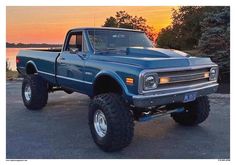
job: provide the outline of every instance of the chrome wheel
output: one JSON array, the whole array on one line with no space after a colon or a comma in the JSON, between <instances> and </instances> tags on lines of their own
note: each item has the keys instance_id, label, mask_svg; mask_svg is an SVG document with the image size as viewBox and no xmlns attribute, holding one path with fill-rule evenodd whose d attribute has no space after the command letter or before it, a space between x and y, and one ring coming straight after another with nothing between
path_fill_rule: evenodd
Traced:
<instances>
[{"instance_id":1,"label":"chrome wheel","mask_svg":"<svg viewBox=\"0 0 236 165\"><path fill-rule=\"evenodd\" d=\"M26 84L24 91L24 95L27 102L28 100L28 103L31 99L31 88L29 84Z\"/></svg>"},{"instance_id":2,"label":"chrome wheel","mask_svg":"<svg viewBox=\"0 0 236 165\"><path fill-rule=\"evenodd\" d=\"M104 137L106 135L107 131L107 123L104 113L100 110L96 110L96 112L94 114L94 127L96 131L96 132L100 137Z\"/></svg>"}]
</instances>

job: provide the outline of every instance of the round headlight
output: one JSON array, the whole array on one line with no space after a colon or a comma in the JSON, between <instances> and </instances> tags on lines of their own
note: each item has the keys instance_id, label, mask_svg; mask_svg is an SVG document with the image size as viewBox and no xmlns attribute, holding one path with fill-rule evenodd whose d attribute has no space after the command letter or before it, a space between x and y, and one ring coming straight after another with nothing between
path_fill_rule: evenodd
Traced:
<instances>
[{"instance_id":1,"label":"round headlight","mask_svg":"<svg viewBox=\"0 0 236 165\"><path fill-rule=\"evenodd\" d=\"M154 75L148 75L144 76L144 90L151 90L156 89L158 84L157 79L157 74L152 74Z\"/></svg>"},{"instance_id":2,"label":"round headlight","mask_svg":"<svg viewBox=\"0 0 236 165\"><path fill-rule=\"evenodd\" d=\"M210 81L215 80L217 80L217 68L213 67L215 68L211 68L209 74L209 79Z\"/></svg>"}]
</instances>

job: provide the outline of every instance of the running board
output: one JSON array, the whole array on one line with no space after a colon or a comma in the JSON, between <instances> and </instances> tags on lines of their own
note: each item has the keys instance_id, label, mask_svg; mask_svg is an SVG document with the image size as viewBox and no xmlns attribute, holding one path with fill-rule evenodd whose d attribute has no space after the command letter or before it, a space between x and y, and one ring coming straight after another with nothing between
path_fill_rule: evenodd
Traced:
<instances>
[{"instance_id":1,"label":"running board","mask_svg":"<svg viewBox=\"0 0 236 165\"><path fill-rule=\"evenodd\" d=\"M150 115L148 114L144 115L138 119L139 122L143 122L151 120L159 117L167 115L173 113L177 113L185 111L184 110L184 108L179 108L177 109L166 111L162 113L162 112Z\"/></svg>"}]
</instances>

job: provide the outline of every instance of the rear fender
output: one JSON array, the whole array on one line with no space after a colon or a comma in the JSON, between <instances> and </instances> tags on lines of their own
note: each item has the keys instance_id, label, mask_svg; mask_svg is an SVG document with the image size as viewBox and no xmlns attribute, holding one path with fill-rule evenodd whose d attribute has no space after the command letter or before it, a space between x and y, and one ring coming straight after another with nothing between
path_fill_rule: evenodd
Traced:
<instances>
[{"instance_id":1,"label":"rear fender","mask_svg":"<svg viewBox=\"0 0 236 165\"><path fill-rule=\"evenodd\" d=\"M30 64L33 65L37 73L38 73L38 69L35 63L31 60L27 62L25 66L25 70L26 72L27 68Z\"/></svg>"}]
</instances>

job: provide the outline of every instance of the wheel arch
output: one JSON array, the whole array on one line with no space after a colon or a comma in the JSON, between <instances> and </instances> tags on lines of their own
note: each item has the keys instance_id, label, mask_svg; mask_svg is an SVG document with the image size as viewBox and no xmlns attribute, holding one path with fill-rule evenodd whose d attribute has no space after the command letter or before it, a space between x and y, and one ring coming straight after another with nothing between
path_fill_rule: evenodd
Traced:
<instances>
[{"instance_id":1,"label":"wheel arch","mask_svg":"<svg viewBox=\"0 0 236 165\"><path fill-rule=\"evenodd\" d=\"M99 86L97 86L101 84L100 83L105 81L105 85L105 86L110 84L106 84L107 83L106 80L108 79L112 81L114 83L116 83L112 86L116 89L116 87L119 87L121 94L122 94L126 95L128 92L128 90L125 84L121 78L114 72L108 71L102 71L98 73L95 77L93 84L93 94L94 96L101 93L110 92L114 92L112 91L106 91L105 89L105 92L100 91L96 91L99 90Z\"/></svg>"},{"instance_id":2,"label":"wheel arch","mask_svg":"<svg viewBox=\"0 0 236 165\"><path fill-rule=\"evenodd\" d=\"M32 74L38 73L38 70L36 64L32 61L31 60L26 63L25 72L27 75Z\"/></svg>"}]
</instances>

